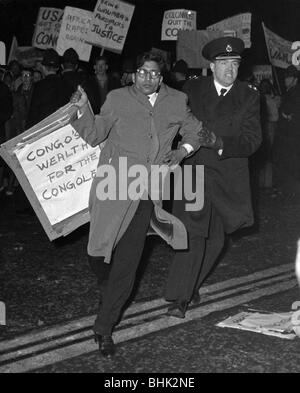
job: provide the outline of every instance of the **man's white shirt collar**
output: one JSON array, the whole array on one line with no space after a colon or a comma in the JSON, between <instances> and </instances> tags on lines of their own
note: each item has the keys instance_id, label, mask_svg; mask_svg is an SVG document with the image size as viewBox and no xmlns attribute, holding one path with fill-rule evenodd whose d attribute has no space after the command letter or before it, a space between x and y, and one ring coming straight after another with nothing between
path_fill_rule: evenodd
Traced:
<instances>
[{"instance_id":1,"label":"man's white shirt collar","mask_svg":"<svg viewBox=\"0 0 300 393\"><path fill-rule=\"evenodd\" d=\"M217 93L220 97L221 93L221 89L225 89L227 90L225 94L224 95L224 96L228 93L231 88L232 88L233 84L230 84L232 85L226 87L221 85L219 82L214 79L214 84L217 91Z\"/></svg>"},{"instance_id":2,"label":"man's white shirt collar","mask_svg":"<svg viewBox=\"0 0 300 393\"><path fill-rule=\"evenodd\" d=\"M155 92L153 93L148 95L149 101L150 102L153 107L157 98L158 94L159 93Z\"/></svg>"}]
</instances>

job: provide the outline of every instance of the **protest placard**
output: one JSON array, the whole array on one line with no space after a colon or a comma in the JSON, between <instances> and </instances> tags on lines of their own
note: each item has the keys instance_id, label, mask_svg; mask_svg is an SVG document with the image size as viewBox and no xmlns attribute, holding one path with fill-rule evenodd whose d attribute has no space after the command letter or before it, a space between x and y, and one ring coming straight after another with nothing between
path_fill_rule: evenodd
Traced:
<instances>
[{"instance_id":1,"label":"protest placard","mask_svg":"<svg viewBox=\"0 0 300 393\"><path fill-rule=\"evenodd\" d=\"M194 11L183 9L171 9L173 10L168 10L164 12L161 35L161 40L171 40L176 41L178 36L178 32L181 30L196 30L196 19L197 13Z\"/></svg>"},{"instance_id":2,"label":"protest placard","mask_svg":"<svg viewBox=\"0 0 300 393\"><path fill-rule=\"evenodd\" d=\"M95 176L100 153L100 147L92 148L82 139L70 124L70 119L77 109L72 104L68 104L52 115L17 137L1 145L0 154L14 172L46 232L50 240L68 234L79 226L89 221L88 206L89 193L92 181Z\"/></svg>"},{"instance_id":3,"label":"protest placard","mask_svg":"<svg viewBox=\"0 0 300 393\"><path fill-rule=\"evenodd\" d=\"M294 52L292 48L292 42L284 39L276 34L270 30L262 23L263 28L265 37L266 44L268 52L270 63L274 66L281 68L286 68L293 63L292 60ZM296 67L300 70L300 65Z\"/></svg>"},{"instance_id":4,"label":"protest placard","mask_svg":"<svg viewBox=\"0 0 300 393\"><path fill-rule=\"evenodd\" d=\"M117 53L121 53L124 45L131 20L135 7L135 6L125 2L117 0L98 0L93 14L90 31L89 32L87 41L93 45L101 47Z\"/></svg>"},{"instance_id":5,"label":"protest placard","mask_svg":"<svg viewBox=\"0 0 300 393\"><path fill-rule=\"evenodd\" d=\"M78 53L80 60L85 61L89 61L91 52L92 46L86 42L90 28L92 16L92 12L90 11L72 7L65 7L64 12L63 20L62 21L56 49L59 55L63 56L65 50L72 47Z\"/></svg>"},{"instance_id":6,"label":"protest placard","mask_svg":"<svg viewBox=\"0 0 300 393\"><path fill-rule=\"evenodd\" d=\"M56 49L57 43L64 11L61 9L49 7L41 7L39 10L34 33L32 40L32 46L37 48L44 49L51 48Z\"/></svg>"},{"instance_id":7,"label":"protest placard","mask_svg":"<svg viewBox=\"0 0 300 393\"><path fill-rule=\"evenodd\" d=\"M176 55L177 59L181 59L185 60L190 68L209 68L210 62L202 56L202 49L204 45L213 39L223 36L223 32L219 31L196 30L192 31L182 31L184 30L178 32L178 38L176 50Z\"/></svg>"},{"instance_id":8,"label":"protest placard","mask_svg":"<svg viewBox=\"0 0 300 393\"><path fill-rule=\"evenodd\" d=\"M272 69L271 65L256 65L252 67L252 72L256 83L258 86L263 79L268 79L273 85L273 80Z\"/></svg>"},{"instance_id":9,"label":"protest placard","mask_svg":"<svg viewBox=\"0 0 300 393\"><path fill-rule=\"evenodd\" d=\"M236 36L244 41L245 48L251 48L251 21L252 13L242 13L226 19L216 23L207 27L207 30L219 30L224 32L229 31L231 32L234 31L236 32Z\"/></svg>"}]
</instances>

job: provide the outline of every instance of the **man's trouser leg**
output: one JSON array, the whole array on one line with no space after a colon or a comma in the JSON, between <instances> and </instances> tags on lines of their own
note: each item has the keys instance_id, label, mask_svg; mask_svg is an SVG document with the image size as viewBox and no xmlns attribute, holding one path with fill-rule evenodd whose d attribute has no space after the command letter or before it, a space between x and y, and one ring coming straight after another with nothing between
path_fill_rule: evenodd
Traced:
<instances>
[{"instance_id":1,"label":"man's trouser leg","mask_svg":"<svg viewBox=\"0 0 300 393\"><path fill-rule=\"evenodd\" d=\"M108 278L111 265L109 264L104 262L104 257L97 257L89 256L88 254L88 261L91 269L95 276L96 276L98 284L100 288L104 286Z\"/></svg>"},{"instance_id":2,"label":"man's trouser leg","mask_svg":"<svg viewBox=\"0 0 300 393\"><path fill-rule=\"evenodd\" d=\"M199 273L205 249L205 243L206 239L203 237L195 236L193 239L190 235L189 240L189 250L177 251L172 262L167 280L165 296L166 300L173 301L190 301Z\"/></svg>"},{"instance_id":3,"label":"man's trouser leg","mask_svg":"<svg viewBox=\"0 0 300 393\"><path fill-rule=\"evenodd\" d=\"M134 284L137 269L143 250L153 208L153 203L149 200L141 200L137 210L131 222L126 231L118 243L114 252L112 260L112 264L107 284L103 294L102 304L95 322L94 329L95 333L103 335L111 334L114 326L117 322L120 316L123 307L130 295Z\"/></svg>"},{"instance_id":4,"label":"man's trouser leg","mask_svg":"<svg viewBox=\"0 0 300 393\"><path fill-rule=\"evenodd\" d=\"M223 249L225 236L224 231L224 227L221 218L213 208L209 231L209 236L206 240L206 245L205 254L202 262L201 267L195 287L194 292L198 291L205 280L213 268L218 257Z\"/></svg>"}]
</instances>

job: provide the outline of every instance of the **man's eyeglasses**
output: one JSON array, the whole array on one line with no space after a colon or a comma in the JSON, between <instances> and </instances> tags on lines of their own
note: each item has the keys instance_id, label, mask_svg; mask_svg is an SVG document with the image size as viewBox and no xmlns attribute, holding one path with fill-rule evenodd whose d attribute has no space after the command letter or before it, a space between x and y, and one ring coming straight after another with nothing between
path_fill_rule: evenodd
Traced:
<instances>
[{"instance_id":1,"label":"man's eyeglasses","mask_svg":"<svg viewBox=\"0 0 300 393\"><path fill-rule=\"evenodd\" d=\"M149 71L142 68L138 68L140 69L137 69L137 73L139 77L144 78L145 78L149 75L150 75L151 79L155 79L159 77L161 75L160 71L156 70L151 70Z\"/></svg>"}]
</instances>

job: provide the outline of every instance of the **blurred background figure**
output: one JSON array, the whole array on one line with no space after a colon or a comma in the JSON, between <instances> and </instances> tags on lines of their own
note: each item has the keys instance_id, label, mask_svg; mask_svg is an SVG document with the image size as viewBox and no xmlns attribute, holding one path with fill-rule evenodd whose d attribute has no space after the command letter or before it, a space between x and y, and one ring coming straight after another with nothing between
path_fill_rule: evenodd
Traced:
<instances>
[{"instance_id":1,"label":"blurred background figure","mask_svg":"<svg viewBox=\"0 0 300 393\"><path fill-rule=\"evenodd\" d=\"M92 108L94 113L97 114L99 113L102 106L105 101L107 95L110 91L121 87L120 80L108 72L109 67L108 60L105 56L99 56L95 58L94 65L94 69L95 75L85 82L83 86L87 94Z\"/></svg>"},{"instance_id":2,"label":"blurred background figure","mask_svg":"<svg viewBox=\"0 0 300 393\"><path fill-rule=\"evenodd\" d=\"M43 75L42 75L41 71L37 70L39 69L34 69L33 72L33 83L35 83L43 79Z\"/></svg>"},{"instance_id":3,"label":"blurred background figure","mask_svg":"<svg viewBox=\"0 0 300 393\"><path fill-rule=\"evenodd\" d=\"M129 86L133 84L132 74L135 72L134 61L130 59L126 59L123 64L122 67L122 72L121 81L120 81L122 86Z\"/></svg>"},{"instance_id":4,"label":"blurred background figure","mask_svg":"<svg viewBox=\"0 0 300 393\"><path fill-rule=\"evenodd\" d=\"M284 186L285 189L290 186L300 188L300 134L299 130L300 124L300 96L299 73L296 67L292 65L286 67L284 79L286 90L282 97L282 102L279 111L279 121L277 130L274 141L274 160L276 172L276 180L278 185Z\"/></svg>"},{"instance_id":5,"label":"blurred background figure","mask_svg":"<svg viewBox=\"0 0 300 393\"><path fill-rule=\"evenodd\" d=\"M2 79L3 81L9 89L11 91L13 91L13 77L12 73L8 70L6 70L3 75L3 79Z\"/></svg>"},{"instance_id":6,"label":"blurred background figure","mask_svg":"<svg viewBox=\"0 0 300 393\"><path fill-rule=\"evenodd\" d=\"M13 110L13 105L12 96L11 92L9 88L4 82L0 81L0 103L1 101L0 110L0 145L6 141L5 132L5 124L10 118L12 114ZM4 191L5 187L4 180L4 172L6 165L3 159L0 156L0 195Z\"/></svg>"},{"instance_id":7,"label":"blurred background figure","mask_svg":"<svg viewBox=\"0 0 300 393\"><path fill-rule=\"evenodd\" d=\"M66 94L69 99L78 86L83 82L84 76L83 72L79 72L79 57L77 53L73 48L68 48L64 53L62 57L62 69L61 74L62 80L65 85L66 90Z\"/></svg>"},{"instance_id":8,"label":"blurred background figure","mask_svg":"<svg viewBox=\"0 0 300 393\"><path fill-rule=\"evenodd\" d=\"M43 72L45 78L35 83L33 89L31 101L26 123L26 127L29 128L36 124L53 113L68 102L67 90L58 72L60 65L60 59L58 53L53 49L47 49L44 53L42 62Z\"/></svg>"},{"instance_id":9,"label":"blurred background figure","mask_svg":"<svg viewBox=\"0 0 300 393\"><path fill-rule=\"evenodd\" d=\"M27 116L29 109L32 95L33 87L33 69L24 68L21 72L21 79L22 83L17 90L12 92L13 102L13 113L10 119L6 123L6 139L9 140L15 137L21 133L25 131L25 127ZM9 170L8 180L8 184L6 192L6 195L9 196L13 195L15 188L18 184L13 172Z\"/></svg>"},{"instance_id":10,"label":"blurred background figure","mask_svg":"<svg viewBox=\"0 0 300 393\"><path fill-rule=\"evenodd\" d=\"M263 79L260 83L259 88L261 100L261 120L263 141L259 153L261 157L260 177L260 181L259 183L261 187L270 188L273 186L273 171L272 167L273 157L273 148L274 136L276 131L277 123L279 119L279 110L281 99L279 95L275 91L274 87L269 79Z\"/></svg>"},{"instance_id":11,"label":"blurred background figure","mask_svg":"<svg viewBox=\"0 0 300 393\"><path fill-rule=\"evenodd\" d=\"M180 59L175 64L172 70L172 87L176 89L181 91L182 90L183 86L188 78L189 69L187 64L184 60Z\"/></svg>"},{"instance_id":12,"label":"blurred background figure","mask_svg":"<svg viewBox=\"0 0 300 393\"><path fill-rule=\"evenodd\" d=\"M12 76L12 90L15 91L16 91L21 84L22 83L22 79L21 75L22 67L20 64L17 60L14 60L10 61L7 67L7 69L11 72Z\"/></svg>"}]
</instances>

